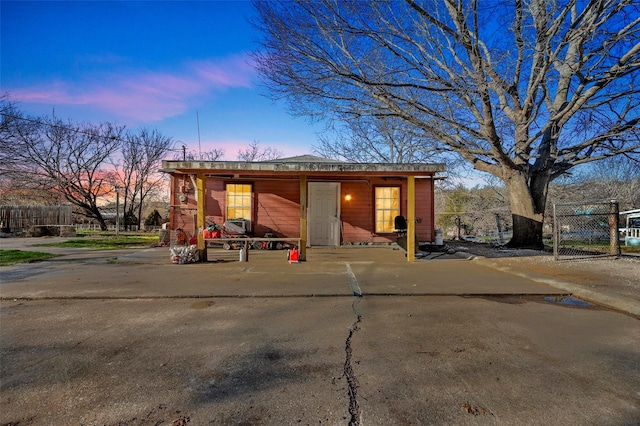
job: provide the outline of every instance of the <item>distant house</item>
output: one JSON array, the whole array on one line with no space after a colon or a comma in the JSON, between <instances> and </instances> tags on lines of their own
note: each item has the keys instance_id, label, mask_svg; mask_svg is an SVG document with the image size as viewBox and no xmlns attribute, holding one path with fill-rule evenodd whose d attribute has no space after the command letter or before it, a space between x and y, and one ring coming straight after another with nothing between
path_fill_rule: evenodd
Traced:
<instances>
[{"instance_id":1,"label":"distant house","mask_svg":"<svg viewBox=\"0 0 640 426\"><path fill-rule=\"evenodd\" d=\"M201 231L210 223L222 224L229 220L242 224L252 235L260 237L270 233L278 237L300 237L302 260L306 255L305 247L395 242L397 237L394 220L396 216L404 216L408 223L408 241L413 241L414 235L420 241L435 241L434 210L434 181L437 173L446 171L443 164L348 163L309 155L296 157L260 162L198 161L163 161L163 171L171 176L171 197L170 226L172 230L180 228L192 235L201 235ZM199 246L204 250L204 243L200 237ZM408 257L413 260L413 252Z\"/></svg>"}]
</instances>

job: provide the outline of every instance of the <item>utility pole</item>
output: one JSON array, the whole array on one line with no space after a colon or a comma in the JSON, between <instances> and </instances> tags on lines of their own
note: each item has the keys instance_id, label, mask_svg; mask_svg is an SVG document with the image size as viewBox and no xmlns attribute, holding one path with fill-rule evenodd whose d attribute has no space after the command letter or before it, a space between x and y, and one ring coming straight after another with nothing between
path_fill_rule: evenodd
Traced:
<instances>
[{"instance_id":1,"label":"utility pole","mask_svg":"<svg viewBox=\"0 0 640 426\"><path fill-rule=\"evenodd\" d=\"M120 237L119 236L119 191L120 187L119 186L115 186L116 196L116 226L115 224L116 230L116 238Z\"/></svg>"}]
</instances>

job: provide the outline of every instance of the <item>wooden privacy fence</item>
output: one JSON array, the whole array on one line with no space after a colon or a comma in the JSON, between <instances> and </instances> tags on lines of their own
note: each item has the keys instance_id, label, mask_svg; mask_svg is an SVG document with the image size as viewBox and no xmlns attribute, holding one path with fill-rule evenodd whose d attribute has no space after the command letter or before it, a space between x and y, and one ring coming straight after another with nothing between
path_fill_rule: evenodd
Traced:
<instances>
[{"instance_id":1,"label":"wooden privacy fence","mask_svg":"<svg viewBox=\"0 0 640 426\"><path fill-rule=\"evenodd\" d=\"M67 226L72 225L72 206L0 206L0 229L5 232L16 233L28 229L35 226Z\"/></svg>"}]
</instances>

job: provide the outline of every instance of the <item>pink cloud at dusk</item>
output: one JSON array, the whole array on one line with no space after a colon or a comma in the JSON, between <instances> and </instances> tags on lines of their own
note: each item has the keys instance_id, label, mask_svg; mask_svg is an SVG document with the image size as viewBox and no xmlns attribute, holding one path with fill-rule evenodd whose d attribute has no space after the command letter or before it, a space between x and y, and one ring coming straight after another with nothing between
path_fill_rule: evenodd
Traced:
<instances>
[{"instance_id":1,"label":"pink cloud at dusk","mask_svg":"<svg viewBox=\"0 0 640 426\"><path fill-rule=\"evenodd\" d=\"M121 71L97 75L88 75L78 81L56 81L49 83L41 83L26 87L5 88L13 98L22 102L53 105L82 105L109 112L125 119L146 122L158 121L179 115L216 93L232 88L250 88L255 74L246 56L235 56L226 59L191 62L184 64L176 71L155 71L127 72Z\"/></svg>"},{"instance_id":2,"label":"pink cloud at dusk","mask_svg":"<svg viewBox=\"0 0 640 426\"><path fill-rule=\"evenodd\" d=\"M252 78L255 73L248 57L244 56L236 56L220 61L201 61L192 63L191 66L198 76L207 82L214 86L229 87L250 87L252 84Z\"/></svg>"},{"instance_id":3,"label":"pink cloud at dusk","mask_svg":"<svg viewBox=\"0 0 640 426\"><path fill-rule=\"evenodd\" d=\"M83 104L80 100L70 95L65 83L58 81L45 85L39 85L24 89L6 88L3 87L3 91L8 92L14 99L22 102L50 104L55 98L57 104Z\"/></svg>"}]
</instances>

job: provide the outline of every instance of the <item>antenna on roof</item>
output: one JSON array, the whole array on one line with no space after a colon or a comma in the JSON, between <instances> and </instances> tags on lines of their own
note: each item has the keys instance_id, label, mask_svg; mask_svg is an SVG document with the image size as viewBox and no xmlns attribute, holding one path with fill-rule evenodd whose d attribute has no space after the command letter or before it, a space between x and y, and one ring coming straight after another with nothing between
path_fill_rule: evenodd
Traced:
<instances>
[{"instance_id":1,"label":"antenna on roof","mask_svg":"<svg viewBox=\"0 0 640 426\"><path fill-rule=\"evenodd\" d=\"M198 138L199 152L199 158L201 161L202 157L201 148L200 131L199 116L199 115L198 111L196 111L197 121Z\"/></svg>"}]
</instances>

